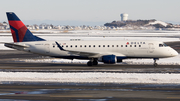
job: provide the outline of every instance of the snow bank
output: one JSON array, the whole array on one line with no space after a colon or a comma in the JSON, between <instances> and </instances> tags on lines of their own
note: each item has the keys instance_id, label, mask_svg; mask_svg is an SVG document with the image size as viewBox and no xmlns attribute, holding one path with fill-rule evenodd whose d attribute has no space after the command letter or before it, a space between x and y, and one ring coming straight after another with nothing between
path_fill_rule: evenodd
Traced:
<instances>
[{"instance_id":1,"label":"snow bank","mask_svg":"<svg viewBox=\"0 0 180 101\"><path fill-rule=\"evenodd\" d=\"M135 83L154 84L180 84L180 74L171 74L165 73L167 74L155 73L149 73L151 74L145 73L140 73L142 74L134 73L99 73L95 72L81 73L41 73L23 72L0 72L0 82L9 81L13 81L32 82L60 82L67 83L65 82L82 83Z\"/></svg>"}]
</instances>

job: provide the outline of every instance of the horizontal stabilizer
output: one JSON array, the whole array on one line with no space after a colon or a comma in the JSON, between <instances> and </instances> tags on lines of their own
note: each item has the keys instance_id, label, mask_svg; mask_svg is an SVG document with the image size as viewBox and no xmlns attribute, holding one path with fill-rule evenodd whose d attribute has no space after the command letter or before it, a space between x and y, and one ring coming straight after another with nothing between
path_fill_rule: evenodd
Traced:
<instances>
[{"instance_id":1,"label":"horizontal stabilizer","mask_svg":"<svg viewBox=\"0 0 180 101\"><path fill-rule=\"evenodd\" d=\"M15 49L21 50L23 48L28 48L29 46L22 45L11 43L4 43L4 46Z\"/></svg>"}]
</instances>

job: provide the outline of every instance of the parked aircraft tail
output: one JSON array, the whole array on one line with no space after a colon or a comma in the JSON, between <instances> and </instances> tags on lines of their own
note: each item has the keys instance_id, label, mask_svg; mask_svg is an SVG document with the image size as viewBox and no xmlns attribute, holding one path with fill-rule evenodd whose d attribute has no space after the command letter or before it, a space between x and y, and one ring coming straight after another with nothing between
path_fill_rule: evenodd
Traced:
<instances>
[{"instance_id":1,"label":"parked aircraft tail","mask_svg":"<svg viewBox=\"0 0 180 101\"><path fill-rule=\"evenodd\" d=\"M34 36L24 24L16 15L15 13L11 12L6 12L9 24L13 38L14 42L21 42L36 41L45 41L45 40L36 36Z\"/></svg>"}]
</instances>

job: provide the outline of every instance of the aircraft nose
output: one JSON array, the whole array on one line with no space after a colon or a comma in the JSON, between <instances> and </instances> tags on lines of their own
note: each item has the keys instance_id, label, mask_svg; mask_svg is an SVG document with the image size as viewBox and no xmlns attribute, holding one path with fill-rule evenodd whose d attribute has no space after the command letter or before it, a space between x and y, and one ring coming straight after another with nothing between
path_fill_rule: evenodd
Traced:
<instances>
[{"instance_id":1,"label":"aircraft nose","mask_svg":"<svg viewBox=\"0 0 180 101\"><path fill-rule=\"evenodd\" d=\"M177 51L173 50L171 52L172 57L173 56L177 56L179 53Z\"/></svg>"}]
</instances>

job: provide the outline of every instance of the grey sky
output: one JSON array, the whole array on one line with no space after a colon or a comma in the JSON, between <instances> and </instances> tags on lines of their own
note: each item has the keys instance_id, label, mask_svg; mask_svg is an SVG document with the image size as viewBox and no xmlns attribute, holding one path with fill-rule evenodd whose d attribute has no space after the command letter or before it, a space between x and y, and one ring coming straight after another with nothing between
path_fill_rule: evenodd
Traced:
<instances>
[{"instance_id":1,"label":"grey sky","mask_svg":"<svg viewBox=\"0 0 180 101\"><path fill-rule=\"evenodd\" d=\"M88 25L102 25L106 22L110 22L116 20L120 20L120 13L128 13L129 15L129 19L135 20L140 19L155 19L167 22L171 22L178 23L180 22L180 0L0 0L0 21L7 21L6 17L5 12L10 11L14 12L18 15L21 20L25 21L26 24L31 24L37 22L37 24L39 24L43 22L48 23L63 25L64 24L69 25L67 24L74 25L79 25L83 24Z\"/></svg>"}]
</instances>

